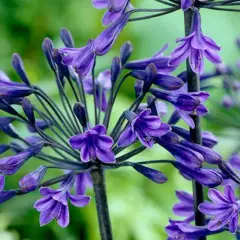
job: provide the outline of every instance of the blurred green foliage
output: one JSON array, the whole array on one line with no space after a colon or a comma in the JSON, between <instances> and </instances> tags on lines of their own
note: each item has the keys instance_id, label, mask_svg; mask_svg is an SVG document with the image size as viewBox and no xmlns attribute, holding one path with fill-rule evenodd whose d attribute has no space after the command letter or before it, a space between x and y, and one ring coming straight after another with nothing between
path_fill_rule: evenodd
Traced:
<instances>
[{"instance_id":1,"label":"blurred green foliage","mask_svg":"<svg viewBox=\"0 0 240 240\"><path fill-rule=\"evenodd\" d=\"M41 50L41 42L46 37L50 37L57 48L63 46L59 37L60 27L66 27L72 32L77 46L83 46L89 38L94 38L103 30L101 19L103 12L92 8L90 0L73 0L69 1L59 0L1 0L0 5L0 68L9 74L13 80L17 79L11 67L11 56L13 52L18 52L24 60L27 72L33 82L40 85L58 102L57 94L52 73L47 65ZM165 240L166 236L164 229L169 217L174 218L171 209L176 200L175 190L186 190L191 191L191 183L182 178L175 169L165 165L157 167L168 176L169 180L165 185L157 185L142 177L130 169L121 169L107 172L107 184L110 212L112 220L114 239L119 240ZM71 222L68 228L62 229L54 222L44 227L39 228L39 213L33 209L33 204L41 196L36 192L12 200L0 206L0 240L17 240L21 239L38 240L44 239L73 240L79 239L84 240L99 240L97 220L94 202L94 198L89 206L83 209L70 207ZM134 46L133 59L150 56L167 42L171 45L168 54L175 45L175 38L183 36L183 13L179 11L166 16L145 21L130 23L123 32L115 44L111 52L104 57L98 58L97 72L110 66L111 58L119 54L119 48L123 42L130 39ZM240 20L240 14L234 13L202 10L203 28L204 33L212 37L222 48L221 55L225 62L233 64L238 56L234 43L235 38L240 34L239 24ZM113 121L116 121L120 111L125 109L130 104L133 97L133 88L129 87L133 82L124 85L113 113ZM8 177L6 189L16 188L18 180L25 174L34 169L40 163L31 159L16 175ZM155 145L154 150L148 150L133 160L161 159L170 158L169 154ZM237 143L232 139L220 136L217 150L226 158ZM163 7L152 0L145 1L135 0L132 4L137 7ZM213 130L220 132L226 131L221 126L210 124L204 120L204 129ZM210 110L220 101L219 92L215 91L212 95ZM224 234L220 236L211 237L208 239L234 239L230 234ZM26 134L26 130L19 126L19 130ZM211 65L207 63L207 70L213 69ZM93 195L90 189L89 194Z\"/></svg>"}]
</instances>

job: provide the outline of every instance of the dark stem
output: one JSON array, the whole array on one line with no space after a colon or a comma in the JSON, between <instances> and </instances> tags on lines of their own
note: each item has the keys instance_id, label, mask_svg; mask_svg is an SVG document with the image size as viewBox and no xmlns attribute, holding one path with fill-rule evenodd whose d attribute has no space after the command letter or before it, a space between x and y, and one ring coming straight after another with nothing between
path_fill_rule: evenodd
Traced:
<instances>
[{"instance_id":1,"label":"dark stem","mask_svg":"<svg viewBox=\"0 0 240 240\"><path fill-rule=\"evenodd\" d=\"M108 207L106 190L105 183L104 171L101 169L96 169L91 172L91 174L93 182L94 191L97 210L98 219L101 237L101 240L111 240L113 239L112 234L111 225Z\"/></svg>"},{"instance_id":2,"label":"dark stem","mask_svg":"<svg viewBox=\"0 0 240 240\"><path fill-rule=\"evenodd\" d=\"M195 219L195 223L197 226L201 226L205 225L205 216L198 209L198 205L204 201L203 188L203 186L195 181L193 181L193 187L194 205ZM191 92L195 92L200 91L200 79L198 75L192 71L191 66L190 68L189 58L187 61L187 73L188 91ZM190 134L192 142L199 144L201 144L202 140L201 137L200 118L197 116L192 116L192 118L195 124L195 128L194 129L190 129ZM193 11L190 9L191 10L187 10L184 14L185 22L185 36L189 35L191 28L193 15ZM201 240L206 240L206 237L202 237L198 239Z\"/></svg>"}]
</instances>

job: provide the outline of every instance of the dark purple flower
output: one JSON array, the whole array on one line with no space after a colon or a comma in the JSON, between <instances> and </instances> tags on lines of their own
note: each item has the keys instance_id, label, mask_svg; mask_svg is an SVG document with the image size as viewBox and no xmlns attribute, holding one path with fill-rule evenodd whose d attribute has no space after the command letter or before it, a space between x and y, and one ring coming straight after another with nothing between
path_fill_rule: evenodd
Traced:
<instances>
[{"instance_id":1,"label":"dark purple flower","mask_svg":"<svg viewBox=\"0 0 240 240\"><path fill-rule=\"evenodd\" d=\"M23 178L19 180L19 185L24 192L29 192L35 190L38 186L43 178L47 170L47 167L43 166L40 166L39 168L23 177Z\"/></svg>"},{"instance_id":2,"label":"dark purple flower","mask_svg":"<svg viewBox=\"0 0 240 240\"><path fill-rule=\"evenodd\" d=\"M124 12L126 8L131 9L132 9L132 5L129 2L129 0L92 0L92 3L95 8L100 9L104 9L106 8L107 10L104 15L102 21L103 25L108 25L112 23L118 19Z\"/></svg>"},{"instance_id":3,"label":"dark purple flower","mask_svg":"<svg viewBox=\"0 0 240 240\"><path fill-rule=\"evenodd\" d=\"M102 72L101 72L95 80L96 94L96 100L98 108L99 108L101 104L101 109L103 111L106 111L107 105L107 93L111 88L112 87L111 80L111 72L110 70L106 70ZM93 94L94 92L93 84L91 75L83 79L83 83L85 92L89 94ZM101 103L100 102L101 99Z\"/></svg>"},{"instance_id":4,"label":"dark purple flower","mask_svg":"<svg viewBox=\"0 0 240 240\"><path fill-rule=\"evenodd\" d=\"M75 176L75 191L76 195L84 195L86 191L87 186L88 187L92 187L92 179L90 173L86 172L87 173L80 173Z\"/></svg>"},{"instance_id":5,"label":"dark purple flower","mask_svg":"<svg viewBox=\"0 0 240 240\"><path fill-rule=\"evenodd\" d=\"M123 147L123 146L127 146L131 144L138 139L142 144L148 148L151 148L154 144L154 137L160 137L164 135L171 130L170 126L168 124L162 123L160 117L151 115L151 109L147 109L136 115L135 114L133 119L131 119L130 125L126 128L119 138L118 142L118 146Z\"/></svg>"},{"instance_id":6,"label":"dark purple flower","mask_svg":"<svg viewBox=\"0 0 240 240\"><path fill-rule=\"evenodd\" d=\"M159 73L167 74L174 71L177 67L178 66L169 66L168 63L170 59L170 57L166 56L164 56L164 52L168 47L168 45L165 45L159 52L155 53L152 57L144 59L133 61L126 63L125 67L128 69L133 70L145 70L148 65L152 63L155 65Z\"/></svg>"},{"instance_id":7,"label":"dark purple flower","mask_svg":"<svg viewBox=\"0 0 240 240\"><path fill-rule=\"evenodd\" d=\"M197 240L201 237L208 236L206 235L211 235L211 233L207 228L206 226L194 226L190 224L183 221L179 221L169 220L169 222L170 224L165 228L167 233L168 233L168 239L166 240Z\"/></svg>"},{"instance_id":8,"label":"dark purple flower","mask_svg":"<svg viewBox=\"0 0 240 240\"><path fill-rule=\"evenodd\" d=\"M173 210L174 214L178 216L185 217L186 217L185 222L190 222L194 220L194 200L192 194L190 194L184 191L176 191L176 195L180 202L174 205Z\"/></svg>"},{"instance_id":9,"label":"dark purple flower","mask_svg":"<svg viewBox=\"0 0 240 240\"><path fill-rule=\"evenodd\" d=\"M171 55L171 58L169 62L169 66L174 67L178 66L182 62L186 60L189 56L190 65L192 69L195 73L202 74L204 70L204 57L205 57L214 64L221 63L221 59L217 53L215 52L220 50L220 48L212 39L208 37L203 35L201 28L201 19L199 11L197 9L194 11L194 15L192 23L192 28L190 34L186 37L177 39L177 42L182 43L176 48L175 48Z\"/></svg>"},{"instance_id":10,"label":"dark purple flower","mask_svg":"<svg viewBox=\"0 0 240 240\"><path fill-rule=\"evenodd\" d=\"M183 11L185 11L192 7L194 0L181 0L181 7Z\"/></svg>"},{"instance_id":11,"label":"dark purple flower","mask_svg":"<svg viewBox=\"0 0 240 240\"><path fill-rule=\"evenodd\" d=\"M27 160L33 156L37 155L41 150L43 148L44 144L45 143L41 142L29 147L21 152L14 156L6 157L1 159L0 164L0 173L2 173L8 175L14 174Z\"/></svg>"},{"instance_id":12,"label":"dark purple flower","mask_svg":"<svg viewBox=\"0 0 240 240\"><path fill-rule=\"evenodd\" d=\"M106 135L106 130L105 126L101 125L98 125L93 128L89 130L82 134L79 134L70 138L69 141L73 149L81 149L81 153L80 154L82 162L89 162L89 161L97 159L105 163L110 163L115 162L115 158L114 154L111 149L113 142L112 138Z\"/></svg>"},{"instance_id":13,"label":"dark purple flower","mask_svg":"<svg viewBox=\"0 0 240 240\"><path fill-rule=\"evenodd\" d=\"M69 222L69 218L68 199L71 203L71 204L77 207L83 207L88 204L90 200L90 196L80 195L74 195L70 194L70 192L74 182L74 176L70 175L62 184L60 188L56 190L50 188L44 187L40 189L40 192L43 197L35 203L34 207L37 211L41 212L40 217L40 225L42 226L47 224L53 220L56 219L59 225L63 228L68 226Z\"/></svg>"},{"instance_id":14,"label":"dark purple flower","mask_svg":"<svg viewBox=\"0 0 240 240\"><path fill-rule=\"evenodd\" d=\"M0 175L0 191L1 193L4 188L5 183L5 179L4 175Z\"/></svg>"},{"instance_id":15,"label":"dark purple flower","mask_svg":"<svg viewBox=\"0 0 240 240\"><path fill-rule=\"evenodd\" d=\"M208 229L212 231L215 231L221 229L225 226L227 225L229 226L229 230L231 233L235 233L237 229L238 225L238 215L240 207L239 201L237 201L233 188L229 185L227 185L224 190L224 194L218 190L214 189L210 189L208 192L208 196L212 202L205 202L200 204L199 206L199 210L203 213L209 215L214 216L210 221L208 224Z\"/></svg>"},{"instance_id":16,"label":"dark purple flower","mask_svg":"<svg viewBox=\"0 0 240 240\"><path fill-rule=\"evenodd\" d=\"M176 92L178 91L171 92L158 89L154 88L151 88L150 91L154 96L160 99L170 102L175 108L177 112L182 118L191 128L195 128L194 122L193 121L190 115L195 115L200 116L205 115L208 111L206 107L201 103L205 102L208 98L210 94L206 92L202 92L180 93Z\"/></svg>"}]
</instances>

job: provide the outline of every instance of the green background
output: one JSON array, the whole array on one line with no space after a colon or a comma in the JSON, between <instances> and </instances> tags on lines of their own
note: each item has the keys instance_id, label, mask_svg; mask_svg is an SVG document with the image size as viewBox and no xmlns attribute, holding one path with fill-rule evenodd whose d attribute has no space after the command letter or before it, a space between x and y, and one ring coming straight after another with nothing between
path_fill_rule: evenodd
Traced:
<instances>
[{"instance_id":1,"label":"green background","mask_svg":"<svg viewBox=\"0 0 240 240\"><path fill-rule=\"evenodd\" d=\"M58 102L57 91L52 73L47 65L41 50L42 39L49 36L53 41L56 47L63 47L59 37L59 32L62 27L66 27L72 32L77 47L84 46L89 38L94 38L104 29L101 23L101 18L104 12L93 8L90 0L72 0L68 1L60 0L0 0L0 68L10 75L13 80L17 79L11 67L11 54L17 52L21 55L25 63L25 67L32 82L42 87ZM107 172L107 186L110 212L112 221L114 240L166 240L166 235L164 229L167 224L168 218L175 218L171 210L173 205L176 201L175 190L184 190L191 191L191 183L182 178L175 169L166 165L157 167L167 175L170 180L162 186L151 182L131 169L126 168ZM39 193L35 192L28 195L15 198L0 206L0 240L9 240L26 239L35 240L46 239L73 240L78 239L99 240L99 235L94 200L84 209L70 207L71 222L68 228L62 230L54 221L43 228L39 228L39 213L33 209L34 202L41 197ZM175 39L184 35L183 14L180 10L169 15L145 21L129 23L115 43L113 48L106 56L98 58L97 71L110 67L112 57L119 55L119 48L125 41L130 40L134 46L134 51L131 59L143 58L150 56L161 48L165 43L171 44L167 54L175 47ZM221 55L224 61L229 64L234 64L239 57L239 53L234 43L235 39L240 33L240 14L236 13L202 10L202 27L204 34L213 38L222 48ZM234 130L229 129L226 125L218 125L203 119L204 130L211 130L219 136L219 144L216 148L226 159L236 146L236 139L232 137ZM115 122L120 112L130 105L133 98L133 81L124 84L121 94L117 100L117 107L114 108L112 121ZM28 162L16 175L7 178L7 189L16 188L18 180L25 174L35 169L38 165L39 161ZM156 145L155 147L134 158L135 161L142 160L165 159L170 157L168 153ZM222 90L214 90L209 101L210 114L218 109L222 94ZM134 7L159 8L164 6L151 0L139 1L132 1ZM230 234L224 234L220 236L210 237L208 239L234 239ZM26 129L19 125L17 129L26 135ZM207 62L206 67L207 71L214 69L212 65ZM9 141L0 133L2 143ZM184 68L184 64L178 69L179 73ZM216 85L220 85L219 79L215 79ZM90 189L88 194L93 195ZM187 126L182 122L182 126Z\"/></svg>"}]
</instances>

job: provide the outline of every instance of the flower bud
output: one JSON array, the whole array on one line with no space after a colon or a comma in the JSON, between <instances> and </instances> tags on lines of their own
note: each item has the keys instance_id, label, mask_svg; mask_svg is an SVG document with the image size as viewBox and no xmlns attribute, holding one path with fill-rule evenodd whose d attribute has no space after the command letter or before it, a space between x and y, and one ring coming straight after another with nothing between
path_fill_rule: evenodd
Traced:
<instances>
[{"instance_id":1,"label":"flower bud","mask_svg":"<svg viewBox=\"0 0 240 240\"><path fill-rule=\"evenodd\" d=\"M55 65L53 59L53 48L54 50L53 44L51 40L52 39L46 38L45 38L42 44L42 48L45 55L49 64L49 65L54 72L56 70Z\"/></svg>"},{"instance_id":2,"label":"flower bud","mask_svg":"<svg viewBox=\"0 0 240 240\"><path fill-rule=\"evenodd\" d=\"M120 57L122 65L124 65L128 60L132 53L133 49L133 47L130 41L128 41L124 44L123 44L120 50Z\"/></svg>"},{"instance_id":3,"label":"flower bud","mask_svg":"<svg viewBox=\"0 0 240 240\"><path fill-rule=\"evenodd\" d=\"M22 106L23 110L26 115L28 119L30 124L34 126L35 124L35 119L34 114L33 107L29 99L25 98L24 98L22 102Z\"/></svg>"},{"instance_id":4,"label":"flower bud","mask_svg":"<svg viewBox=\"0 0 240 240\"><path fill-rule=\"evenodd\" d=\"M115 57L114 59L113 57L111 68L111 78L112 84L113 86L115 82L116 82L119 75L121 71L121 64L120 59L119 57Z\"/></svg>"},{"instance_id":5,"label":"flower bud","mask_svg":"<svg viewBox=\"0 0 240 240\"><path fill-rule=\"evenodd\" d=\"M73 40L71 32L67 29L66 28L62 28L60 31L60 36L65 46L70 48L74 48L74 40Z\"/></svg>"},{"instance_id":6,"label":"flower bud","mask_svg":"<svg viewBox=\"0 0 240 240\"><path fill-rule=\"evenodd\" d=\"M79 121L82 126L85 127L87 126L87 119L86 110L85 106L81 103L77 103L75 104L73 109L75 114Z\"/></svg>"}]
</instances>

